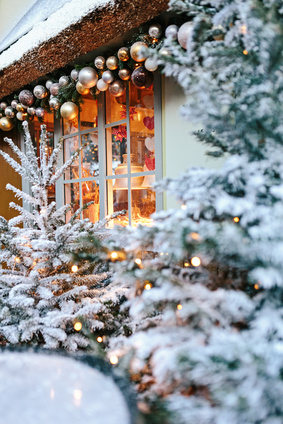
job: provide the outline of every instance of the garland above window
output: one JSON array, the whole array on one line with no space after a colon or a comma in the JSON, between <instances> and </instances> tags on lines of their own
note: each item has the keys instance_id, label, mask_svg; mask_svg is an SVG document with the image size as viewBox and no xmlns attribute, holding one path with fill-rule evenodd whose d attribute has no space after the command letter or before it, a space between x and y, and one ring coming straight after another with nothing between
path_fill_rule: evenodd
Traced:
<instances>
[{"instance_id":1,"label":"garland above window","mask_svg":"<svg viewBox=\"0 0 283 424\"><path fill-rule=\"evenodd\" d=\"M69 75L62 75L56 80L53 76L45 82L45 85L37 85L32 89L23 89L11 100L1 101L0 106L0 128L4 131L9 131L23 120L30 121L36 116L42 122L45 113L56 111L56 117L71 120L76 118L80 109L80 105L83 101L83 97L90 94L95 100L100 92L108 90L112 96L118 97L124 95L127 81L131 80L134 85L140 89L148 88L153 82L153 72L158 69L158 61L157 56L148 55L149 48L153 48L161 55L170 55L170 52L163 46L164 37L175 40L182 48L186 49L188 39L191 32L192 22L186 22L179 29L177 25L169 25L165 31L165 37L162 36L162 27L158 24L154 24L149 27L147 34L143 33L137 34L129 45L121 47L118 51L108 57L96 56L94 63L82 65L76 65Z\"/></svg>"}]
</instances>

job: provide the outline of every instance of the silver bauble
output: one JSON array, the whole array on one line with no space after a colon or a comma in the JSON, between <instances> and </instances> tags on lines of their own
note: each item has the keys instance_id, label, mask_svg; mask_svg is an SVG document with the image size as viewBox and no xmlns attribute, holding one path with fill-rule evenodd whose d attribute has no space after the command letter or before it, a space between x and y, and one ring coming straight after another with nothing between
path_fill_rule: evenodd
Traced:
<instances>
[{"instance_id":1,"label":"silver bauble","mask_svg":"<svg viewBox=\"0 0 283 424\"><path fill-rule=\"evenodd\" d=\"M170 38L174 40L176 40L178 35L178 31L179 27L177 25L173 24L171 25L170 25L166 28L165 33L166 38Z\"/></svg>"},{"instance_id":2,"label":"silver bauble","mask_svg":"<svg viewBox=\"0 0 283 424\"><path fill-rule=\"evenodd\" d=\"M33 92L34 96L38 99L42 99L46 97L48 93L47 89L43 86L41 85L37 85L36 87L35 85ZM23 101L22 103L24 104ZM32 105L27 105L30 106Z\"/></svg>"},{"instance_id":3,"label":"silver bauble","mask_svg":"<svg viewBox=\"0 0 283 424\"><path fill-rule=\"evenodd\" d=\"M18 120L23 121L25 118L26 114L22 112L17 112L16 117Z\"/></svg>"},{"instance_id":4,"label":"silver bauble","mask_svg":"<svg viewBox=\"0 0 283 424\"><path fill-rule=\"evenodd\" d=\"M44 117L45 111L42 107L38 107L37 109L36 107L35 113L37 117L42 118Z\"/></svg>"},{"instance_id":5,"label":"silver bauble","mask_svg":"<svg viewBox=\"0 0 283 424\"><path fill-rule=\"evenodd\" d=\"M53 81L51 80L47 80L45 84L45 86L49 91L50 89L50 88L53 83Z\"/></svg>"},{"instance_id":6,"label":"silver bauble","mask_svg":"<svg viewBox=\"0 0 283 424\"><path fill-rule=\"evenodd\" d=\"M89 67L85 67L80 70L78 78L80 83L84 86L88 88L91 88L95 86L98 79L98 77L97 73L93 68Z\"/></svg>"},{"instance_id":7,"label":"silver bauble","mask_svg":"<svg viewBox=\"0 0 283 424\"><path fill-rule=\"evenodd\" d=\"M150 26L148 33L150 37L158 39L158 37L159 39L162 33L162 29L161 25L157 24L154 24Z\"/></svg>"},{"instance_id":8,"label":"silver bauble","mask_svg":"<svg viewBox=\"0 0 283 424\"><path fill-rule=\"evenodd\" d=\"M78 107L75 103L71 102L66 102L61 106L60 111L61 117L67 120L74 120L78 115L78 111L79 113Z\"/></svg>"},{"instance_id":9,"label":"silver bauble","mask_svg":"<svg viewBox=\"0 0 283 424\"><path fill-rule=\"evenodd\" d=\"M76 86L76 90L82 95L88 95L90 91L90 89L84 86L78 81L77 80Z\"/></svg>"},{"instance_id":10,"label":"silver bauble","mask_svg":"<svg viewBox=\"0 0 283 424\"><path fill-rule=\"evenodd\" d=\"M171 56L171 54L170 50L164 47L163 47L159 50L159 54L163 56Z\"/></svg>"},{"instance_id":11,"label":"silver bauble","mask_svg":"<svg viewBox=\"0 0 283 424\"><path fill-rule=\"evenodd\" d=\"M144 43L139 41L139 42L134 43L131 47L130 52L130 54L133 60L137 62L142 62L146 59L146 55L143 53L140 52L147 50L147 45Z\"/></svg>"},{"instance_id":12,"label":"silver bauble","mask_svg":"<svg viewBox=\"0 0 283 424\"><path fill-rule=\"evenodd\" d=\"M23 106L30 107L34 102L34 97L31 91L29 90L22 90L19 94L19 100L22 104Z\"/></svg>"},{"instance_id":13,"label":"silver bauble","mask_svg":"<svg viewBox=\"0 0 283 424\"><path fill-rule=\"evenodd\" d=\"M110 56L106 61L106 65L109 70L116 70L118 68L119 64L119 63L118 59L114 56Z\"/></svg>"},{"instance_id":14,"label":"silver bauble","mask_svg":"<svg viewBox=\"0 0 283 424\"><path fill-rule=\"evenodd\" d=\"M110 84L109 89L110 94L114 96L115 97L119 97L123 95L126 89L126 87L123 81L119 80L115 80L114 82Z\"/></svg>"},{"instance_id":15,"label":"silver bauble","mask_svg":"<svg viewBox=\"0 0 283 424\"><path fill-rule=\"evenodd\" d=\"M9 105L5 102L1 102L0 104L0 108L3 110L5 110L5 108Z\"/></svg>"},{"instance_id":16,"label":"silver bauble","mask_svg":"<svg viewBox=\"0 0 283 424\"><path fill-rule=\"evenodd\" d=\"M6 110L4 111L6 116L9 118L14 118L15 116L14 110L13 110L12 106L8 106L4 109Z\"/></svg>"},{"instance_id":17,"label":"silver bauble","mask_svg":"<svg viewBox=\"0 0 283 424\"><path fill-rule=\"evenodd\" d=\"M49 101L49 105L51 109L56 110L58 110L60 106L60 102L59 102L58 98L57 98L53 96Z\"/></svg>"},{"instance_id":18,"label":"silver bauble","mask_svg":"<svg viewBox=\"0 0 283 424\"><path fill-rule=\"evenodd\" d=\"M185 49L187 49L187 43L190 36L192 32L193 27L193 23L191 22L185 22L180 28L178 32L178 41L181 46Z\"/></svg>"},{"instance_id":19,"label":"silver bauble","mask_svg":"<svg viewBox=\"0 0 283 424\"><path fill-rule=\"evenodd\" d=\"M72 70L70 75L73 80L76 81L78 79L79 71L78 71L75 69Z\"/></svg>"},{"instance_id":20,"label":"silver bauble","mask_svg":"<svg viewBox=\"0 0 283 424\"><path fill-rule=\"evenodd\" d=\"M15 110L18 103L18 100L12 100L11 105Z\"/></svg>"},{"instance_id":21,"label":"silver bauble","mask_svg":"<svg viewBox=\"0 0 283 424\"><path fill-rule=\"evenodd\" d=\"M2 117L0 120L0 129L2 129L4 131L11 131L9 130L13 129L13 124L12 120L6 117Z\"/></svg>"},{"instance_id":22,"label":"silver bauble","mask_svg":"<svg viewBox=\"0 0 283 424\"><path fill-rule=\"evenodd\" d=\"M109 85L110 84L107 84L102 78L98 80L97 84L97 88L101 91L106 91L108 89Z\"/></svg>"},{"instance_id":23,"label":"silver bauble","mask_svg":"<svg viewBox=\"0 0 283 424\"><path fill-rule=\"evenodd\" d=\"M50 88L50 91L51 95L56 96L58 95L60 88L60 87L59 83L53 83Z\"/></svg>"},{"instance_id":24,"label":"silver bauble","mask_svg":"<svg viewBox=\"0 0 283 424\"><path fill-rule=\"evenodd\" d=\"M27 110L27 113L32 116L35 115L36 111L37 110L33 107L29 107Z\"/></svg>"},{"instance_id":25,"label":"silver bauble","mask_svg":"<svg viewBox=\"0 0 283 424\"><path fill-rule=\"evenodd\" d=\"M114 80L114 76L112 72L108 70L108 71L103 72L102 77L103 81L107 83L108 84L112 83Z\"/></svg>"},{"instance_id":26,"label":"silver bauble","mask_svg":"<svg viewBox=\"0 0 283 424\"><path fill-rule=\"evenodd\" d=\"M130 79L131 77L131 72L130 70L125 68L126 69L120 69L118 73L119 76L121 80L126 81Z\"/></svg>"},{"instance_id":27,"label":"silver bauble","mask_svg":"<svg viewBox=\"0 0 283 424\"><path fill-rule=\"evenodd\" d=\"M147 58L144 64L145 68L149 71L153 72L158 69L158 67L157 60L155 58L151 57L150 57L148 58Z\"/></svg>"},{"instance_id":28,"label":"silver bauble","mask_svg":"<svg viewBox=\"0 0 283 424\"><path fill-rule=\"evenodd\" d=\"M61 76L59 79L59 83L60 87L66 87L69 83L69 77L67 76Z\"/></svg>"},{"instance_id":29,"label":"silver bauble","mask_svg":"<svg viewBox=\"0 0 283 424\"><path fill-rule=\"evenodd\" d=\"M124 62L128 60L129 60L130 56L130 53L128 48L127 47L123 47L118 50L118 59Z\"/></svg>"},{"instance_id":30,"label":"silver bauble","mask_svg":"<svg viewBox=\"0 0 283 424\"><path fill-rule=\"evenodd\" d=\"M95 67L100 70L103 70L105 66L106 61L104 57L102 56L97 56L94 61Z\"/></svg>"}]
</instances>

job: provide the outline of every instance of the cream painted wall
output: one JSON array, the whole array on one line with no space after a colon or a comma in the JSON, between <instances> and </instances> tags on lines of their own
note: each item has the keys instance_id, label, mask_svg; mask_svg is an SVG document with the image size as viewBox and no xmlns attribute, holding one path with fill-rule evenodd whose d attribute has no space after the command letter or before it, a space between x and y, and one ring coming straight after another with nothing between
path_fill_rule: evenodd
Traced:
<instances>
[{"instance_id":1,"label":"cream painted wall","mask_svg":"<svg viewBox=\"0 0 283 424\"><path fill-rule=\"evenodd\" d=\"M224 160L209 157L205 155L207 148L202 143L198 142L192 132L201 128L189 123L180 117L180 108L185 102L185 97L181 88L171 79L167 78L163 78L162 83L162 111L163 133L163 175L167 177L175 177L190 167L195 167L220 168ZM172 207L177 207L178 205L174 198L169 197L165 193L164 202L165 209Z\"/></svg>"},{"instance_id":2,"label":"cream painted wall","mask_svg":"<svg viewBox=\"0 0 283 424\"><path fill-rule=\"evenodd\" d=\"M4 38L13 28L19 21L30 7L35 3L35 0L0 0L0 40L3 40Z\"/></svg>"}]
</instances>

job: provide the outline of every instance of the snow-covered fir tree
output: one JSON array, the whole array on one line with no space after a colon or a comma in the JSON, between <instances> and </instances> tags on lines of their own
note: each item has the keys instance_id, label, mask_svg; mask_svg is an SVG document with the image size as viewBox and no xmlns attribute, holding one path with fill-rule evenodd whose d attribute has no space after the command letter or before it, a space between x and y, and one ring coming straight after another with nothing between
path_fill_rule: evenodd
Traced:
<instances>
[{"instance_id":1,"label":"snow-covered fir tree","mask_svg":"<svg viewBox=\"0 0 283 424\"><path fill-rule=\"evenodd\" d=\"M209 154L227 158L221 170L191 169L175 180L166 180L158 184L157 190L167 190L180 200L180 209L155 214L153 225L128 231L127 250L128 260L119 264L115 280L132 284L133 288L129 303L133 335L128 338L120 337L110 340L111 354L116 353L120 358L120 364L127 368L140 393L141 407L150 408L159 399L164 400L168 413L162 418L157 412L151 422L182 424L281 424L283 415L283 232L283 129L282 125L283 83L283 6L280 0L194 0L171 0L170 5L175 11L183 13L192 24L186 50L182 48L174 38L167 38L158 58L166 76L174 77L183 88L188 99L181 112L188 121L201 122L203 130L197 133L198 138L210 147Z\"/></svg>"},{"instance_id":2,"label":"snow-covered fir tree","mask_svg":"<svg viewBox=\"0 0 283 424\"><path fill-rule=\"evenodd\" d=\"M8 184L7 188L13 191L17 197L31 206L31 213L16 203L9 204L19 212L18 216L7 221L1 216L0 221L0 239L2 247L0 258L3 268L0 272L0 337L3 344L16 345L29 344L53 348L62 347L69 350L88 347L90 339L77 331L82 323L86 331L99 335L110 333L120 328L121 317L115 310L124 298L123 286L113 290L109 277L108 266L108 252L101 244L99 232L109 219L93 224L87 219L83 220L79 219L81 210L77 211L66 224L65 216L70 204L57 209L55 202L48 204L48 187L56 182L78 156L79 150L62 166L58 166L62 147L62 139L48 158L47 153L46 126L42 126L40 149L40 158L36 157L35 151L26 122L24 122L25 144L25 152L21 152L11 139L5 139L19 158L20 164L3 151L0 152L6 160L21 176L29 181L31 188L31 195L24 192ZM95 245L92 249L92 262L85 260L88 254L89 246L85 240L88 236ZM72 259L83 251L83 258Z\"/></svg>"}]
</instances>

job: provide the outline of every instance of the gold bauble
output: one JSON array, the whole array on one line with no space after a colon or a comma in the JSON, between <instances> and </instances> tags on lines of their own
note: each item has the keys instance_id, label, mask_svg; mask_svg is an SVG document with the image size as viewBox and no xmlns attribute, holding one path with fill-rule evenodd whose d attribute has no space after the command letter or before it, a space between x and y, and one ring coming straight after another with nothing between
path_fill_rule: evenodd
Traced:
<instances>
[{"instance_id":1,"label":"gold bauble","mask_svg":"<svg viewBox=\"0 0 283 424\"><path fill-rule=\"evenodd\" d=\"M4 131L9 131L13 129L13 124L12 120L6 117L4 117L0 119L0 128Z\"/></svg>"},{"instance_id":2,"label":"gold bauble","mask_svg":"<svg viewBox=\"0 0 283 424\"><path fill-rule=\"evenodd\" d=\"M119 76L121 80L126 81L130 79L131 77L131 71L128 69L120 69L118 73Z\"/></svg>"},{"instance_id":3,"label":"gold bauble","mask_svg":"<svg viewBox=\"0 0 283 424\"><path fill-rule=\"evenodd\" d=\"M85 95L89 94L90 90L90 89L84 86L78 81L76 84L76 89L81 95Z\"/></svg>"},{"instance_id":4,"label":"gold bauble","mask_svg":"<svg viewBox=\"0 0 283 424\"><path fill-rule=\"evenodd\" d=\"M75 103L71 102L66 102L61 106L60 111L61 117L67 120L74 120L78 115L78 107Z\"/></svg>"},{"instance_id":5,"label":"gold bauble","mask_svg":"<svg viewBox=\"0 0 283 424\"><path fill-rule=\"evenodd\" d=\"M124 61L122 62L126 61L130 58L129 49L127 47L123 47L118 50L118 56L119 60Z\"/></svg>"},{"instance_id":6,"label":"gold bauble","mask_svg":"<svg viewBox=\"0 0 283 424\"><path fill-rule=\"evenodd\" d=\"M106 61L106 65L109 70L115 70L117 69L119 64L118 59L114 56L110 56Z\"/></svg>"},{"instance_id":7,"label":"gold bauble","mask_svg":"<svg viewBox=\"0 0 283 424\"><path fill-rule=\"evenodd\" d=\"M19 112L24 112L25 110L22 104L20 103L19 102L16 106L16 110Z\"/></svg>"},{"instance_id":8,"label":"gold bauble","mask_svg":"<svg viewBox=\"0 0 283 424\"><path fill-rule=\"evenodd\" d=\"M132 45L130 50L130 54L133 60L137 62L143 62L146 58L147 57L143 54L141 54L141 50L147 48L147 45L143 42L137 42Z\"/></svg>"}]
</instances>

